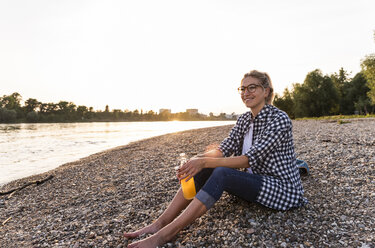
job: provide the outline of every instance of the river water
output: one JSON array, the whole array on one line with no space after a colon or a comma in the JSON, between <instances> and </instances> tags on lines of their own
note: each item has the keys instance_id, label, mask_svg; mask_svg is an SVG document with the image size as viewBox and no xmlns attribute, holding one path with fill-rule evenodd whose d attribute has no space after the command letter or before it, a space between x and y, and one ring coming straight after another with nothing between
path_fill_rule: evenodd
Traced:
<instances>
[{"instance_id":1,"label":"river water","mask_svg":"<svg viewBox=\"0 0 375 248\"><path fill-rule=\"evenodd\" d=\"M104 122L82 123L14 124L0 124L0 186L13 180L28 176L45 172L55 168L65 163L74 161L89 155L95 153L118 146L125 145L133 141L173 132L199 128L234 124L234 121L174 121L170 122Z\"/></svg>"}]
</instances>

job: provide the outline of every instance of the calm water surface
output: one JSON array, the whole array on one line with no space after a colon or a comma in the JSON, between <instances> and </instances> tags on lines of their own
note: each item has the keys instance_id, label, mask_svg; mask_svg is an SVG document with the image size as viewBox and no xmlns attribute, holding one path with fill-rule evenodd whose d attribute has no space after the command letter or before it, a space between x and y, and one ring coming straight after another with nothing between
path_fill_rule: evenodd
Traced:
<instances>
[{"instance_id":1,"label":"calm water surface","mask_svg":"<svg viewBox=\"0 0 375 248\"><path fill-rule=\"evenodd\" d=\"M234 124L234 121L204 121L182 122L174 121L176 122L117 122L71 123L25 124L0 124L0 186L13 180L32 175L48 171L68 162L71 162L97 152L118 146L124 145L130 142L154 136L185 130L215 126Z\"/></svg>"}]
</instances>

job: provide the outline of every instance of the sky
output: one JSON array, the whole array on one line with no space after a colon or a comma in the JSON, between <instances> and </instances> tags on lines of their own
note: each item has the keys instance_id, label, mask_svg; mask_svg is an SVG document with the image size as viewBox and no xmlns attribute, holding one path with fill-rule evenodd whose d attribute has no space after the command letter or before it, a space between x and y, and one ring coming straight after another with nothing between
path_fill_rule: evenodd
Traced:
<instances>
[{"instance_id":1,"label":"sky","mask_svg":"<svg viewBox=\"0 0 375 248\"><path fill-rule=\"evenodd\" d=\"M240 113L247 111L236 90L244 74L254 69L269 73L276 93L282 93L287 86L290 90L293 83L302 83L309 72L319 68L324 74L336 73L342 67L353 76L360 71L360 61L367 55L375 52L374 32L375 28L374 0L283 0L185 0L124 0L120 1L70 0L0 0L0 96L19 92L23 99L34 98L44 103L66 101L100 110L108 104L110 109L154 111L158 112L161 107L175 112L183 112L189 108L197 108L200 113Z\"/></svg>"}]
</instances>

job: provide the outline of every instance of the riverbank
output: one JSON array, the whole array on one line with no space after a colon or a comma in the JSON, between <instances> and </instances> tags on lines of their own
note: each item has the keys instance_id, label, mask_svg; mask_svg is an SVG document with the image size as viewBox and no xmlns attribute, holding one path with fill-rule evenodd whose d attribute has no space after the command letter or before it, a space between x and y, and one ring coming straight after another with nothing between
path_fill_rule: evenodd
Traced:
<instances>
[{"instance_id":1,"label":"riverbank","mask_svg":"<svg viewBox=\"0 0 375 248\"><path fill-rule=\"evenodd\" d=\"M12 182L0 189L3 192L32 180L41 179L53 174L54 178L40 185L28 187L12 195L12 197L0 196L0 247L126 247L127 241L122 236L123 232L137 229L149 223L161 214L179 186L173 168L180 152L184 152L190 156L203 151L207 145L219 142L227 136L231 126L220 126L169 134L140 141L92 155L78 161L66 164L50 172ZM209 212L183 231L164 247L314 247L373 247L375 223L375 192L374 178L375 160L375 118L347 120L343 125L336 121L316 120L293 121L296 152L299 158L309 162L311 175L302 178L309 204L305 207L284 212L274 211L256 204L249 203L225 194Z\"/></svg>"},{"instance_id":2,"label":"riverbank","mask_svg":"<svg viewBox=\"0 0 375 248\"><path fill-rule=\"evenodd\" d=\"M62 164L68 163L108 149L128 144L135 141L174 132L200 128L234 124L236 122L218 121L207 122L201 121L181 122L177 121L175 122L121 122L93 123L76 123L34 124L0 125L0 186L14 180L37 174L46 172L56 168Z\"/></svg>"}]
</instances>

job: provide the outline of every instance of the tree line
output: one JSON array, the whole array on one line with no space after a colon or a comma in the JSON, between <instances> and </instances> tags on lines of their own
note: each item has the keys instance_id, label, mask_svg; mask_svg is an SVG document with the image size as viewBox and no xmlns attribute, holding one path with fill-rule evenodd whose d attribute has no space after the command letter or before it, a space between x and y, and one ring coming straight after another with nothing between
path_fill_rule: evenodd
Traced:
<instances>
[{"instance_id":1,"label":"tree line","mask_svg":"<svg viewBox=\"0 0 375 248\"><path fill-rule=\"evenodd\" d=\"M349 115L358 114L362 115L373 114L375 110L375 54L370 54L361 61L361 71L351 78L348 72L342 68L336 73L329 75L323 75L322 71L317 69L307 74L303 83L294 83L291 90L285 89L282 96L275 94L274 105L283 110L292 118L315 117L334 115Z\"/></svg>"},{"instance_id":2,"label":"tree line","mask_svg":"<svg viewBox=\"0 0 375 248\"><path fill-rule=\"evenodd\" d=\"M201 114L191 114L187 112L173 113L166 112L158 114L151 110L146 112L136 109L135 111L115 109L110 112L108 104L103 112L100 110L94 111L93 107L79 106L75 105L73 102L61 101L57 103L43 103L33 98L27 99L21 106L22 96L16 92L12 94L0 97L0 123L31 122L29 123L44 122L81 122L104 121L167 121L176 120L187 121L210 120L228 120L226 114L222 113L216 116L212 113L208 116Z\"/></svg>"}]
</instances>

